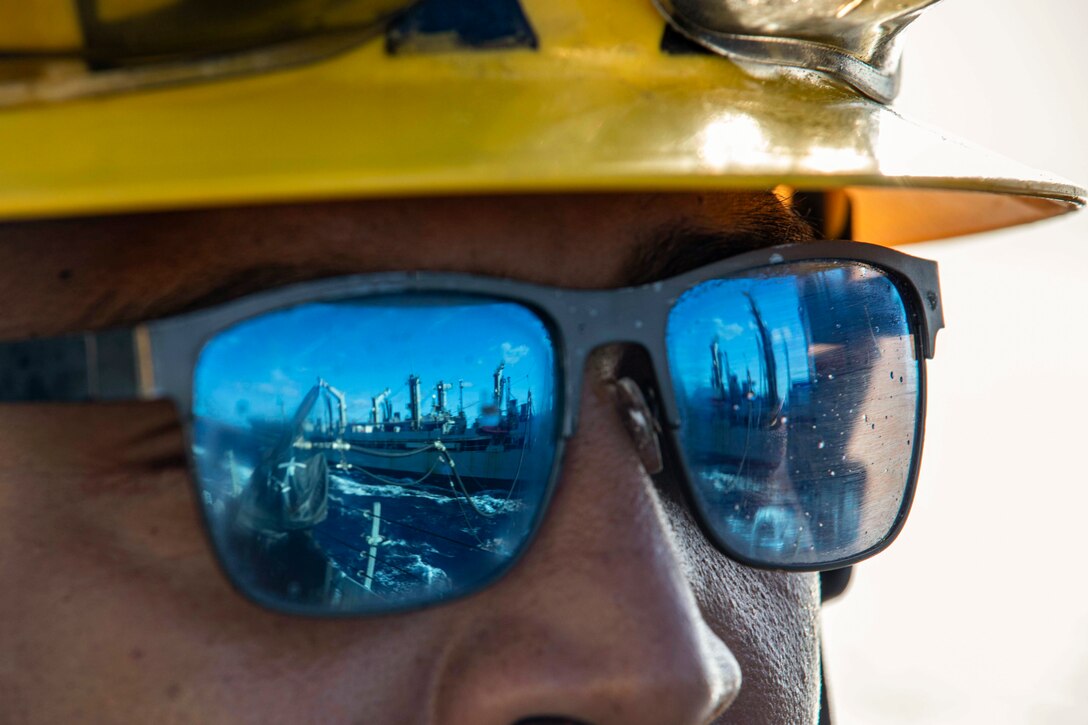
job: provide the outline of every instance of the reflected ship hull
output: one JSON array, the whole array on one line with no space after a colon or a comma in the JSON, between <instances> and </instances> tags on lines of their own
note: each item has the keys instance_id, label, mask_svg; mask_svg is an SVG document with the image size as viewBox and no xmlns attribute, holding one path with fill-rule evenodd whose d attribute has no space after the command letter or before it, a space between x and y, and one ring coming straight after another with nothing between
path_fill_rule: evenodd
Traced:
<instances>
[{"instance_id":1,"label":"reflected ship hull","mask_svg":"<svg viewBox=\"0 0 1088 725\"><path fill-rule=\"evenodd\" d=\"M354 477L363 480L370 478L377 482L427 485L450 490L451 463L468 494L480 491L509 489L513 481L529 478L537 481L546 479L550 471L544 470L551 461L534 454L534 435L524 425L512 430L483 433L470 432L437 436L432 432L405 431L401 432L347 433L343 437L310 436L307 442L296 442L297 447L323 452L331 472L351 472ZM250 430L213 426L204 421L206 439L216 440L219 447L233 449L241 460L257 461L286 430L282 425L263 422L253 424ZM530 428L539 430L548 423L541 417Z\"/></svg>"},{"instance_id":2,"label":"reflected ship hull","mask_svg":"<svg viewBox=\"0 0 1088 725\"><path fill-rule=\"evenodd\" d=\"M426 430L353 430L334 440L330 438L316 446L330 445L325 452L330 469L352 473L353 477L374 482L432 486L453 493L474 494L481 491L508 490L519 480L544 481L549 477L551 458L534 451L534 440L551 419L538 417L530 421L518 421L508 427L481 427L458 431Z\"/></svg>"},{"instance_id":3,"label":"reflected ship hull","mask_svg":"<svg viewBox=\"0 0 1088 725\"><path fill-rule=\"evenodd\" d=\"M736 473L747 472L764 474L780 465L785 455L787 438L785 426L770 427L756 416L749 416L742 411L739 415L731 412L720 401L708 401L706 405L687 410L690 423L685 431L685 438L689 451L690 463L695 466L716 468L725 472Z\"/></svg>"},{"instance_id":4,"label":"reflected ship hull","mask_svg":"<svg viewBox=\"0 0 1088 725\"><path fill-rule=\"evenodd\" d=\"M387 448L372 449L360 444L346 452L342 458L336 451L326 454L331 468L336 469L345 462L365 475L390 479L395 481L447 486L452 476L452 470L443 452L432 448L419 453L401 458L391 458ZM504 449L461 451L454 449L450 441L443 441L443 445L450 446L448 453L468 493L472 494L478 491L509 488L512 481L528 476L538 480L542 473L536 470L536 460L519 449ZM419 441L424 447L430 442Z\"/></svg>"}]
</instances>

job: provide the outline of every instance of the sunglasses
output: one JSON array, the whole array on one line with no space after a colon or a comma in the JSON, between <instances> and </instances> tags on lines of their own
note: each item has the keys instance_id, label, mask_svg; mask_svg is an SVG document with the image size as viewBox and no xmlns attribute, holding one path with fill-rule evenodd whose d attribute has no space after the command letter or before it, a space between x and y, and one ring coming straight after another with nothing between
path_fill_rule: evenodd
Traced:
<instances>
[{"instance_id":1,"label":"sunglasses","mask_svg":"<svg viewBox=\"0 0 1088 725\"><path fill-rule=\"evenodd\" d=\"M942 323L936 263L857 242L819 242L753 251L661 282L617 290L573 290L460 274L402 273L353 276L299 284L132 328L0 345L0 401L171 398L182 412L192 473L208 534L225 573L245 596L273 610L306 615L378 614L432 605L478 591L507 572L526 550L544 517L558 481L565 444L576 431L582 371L591 352L609 343L643 347L655 373L654 400L687 504L706 537L727 556L754 567L813 572L846 566L884 549L897 535L910 508L922 446L925 392L924 366Z\"/></svg>"}]
</instances>

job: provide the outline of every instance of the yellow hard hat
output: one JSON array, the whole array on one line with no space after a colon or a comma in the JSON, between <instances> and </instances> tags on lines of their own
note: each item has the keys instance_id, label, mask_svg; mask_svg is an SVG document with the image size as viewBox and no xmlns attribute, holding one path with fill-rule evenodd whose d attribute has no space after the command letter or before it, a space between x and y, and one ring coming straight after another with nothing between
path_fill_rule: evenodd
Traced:
<instances>
[{"instance_id":1,"label":"yellow hard hat","mask_svg":"<svg viewBox=\"0 0 1088 725\"><path fill-rule=\"evenodd\" d=\"M217 0L0 0L0 220L220 205L404 195L528 192L765 189L821 190L848 201L854 237L890 245L986 230L1053 216L1084 204L1084 189L959 142L900 116L887 105L895 91L898 33L930 0L658 0L539 0L264 0L237 4Z\"/></svg>"}]
</instances>

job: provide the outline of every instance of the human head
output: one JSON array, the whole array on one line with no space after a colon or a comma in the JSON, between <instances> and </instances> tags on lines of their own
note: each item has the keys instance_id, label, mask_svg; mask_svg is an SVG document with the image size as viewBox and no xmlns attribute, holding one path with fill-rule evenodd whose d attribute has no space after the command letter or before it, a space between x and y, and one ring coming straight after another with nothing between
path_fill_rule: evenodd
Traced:
<instances>
[{"instance_id":1,"label":"human head","mask_svg":"<svg viewBox=\"0 0 1088 725\"><path fill-rule=\"evenodd\" d=\"M664 480L650 486L615 415L607 381L640 366L615 350L587 373L581 429L566 462L563 492L526 560L495 588L446 608L372 622L313 623L272 617L233 600L223 581L215 577L192 515L180 515L189 494L178 470L165 465L178 449L170 410L146 408L53 409L51 423L10 421L11 428L69 441L85 429L101 433L65 450L83 460L50 457L38 480L55 484L25 489L54 499L21 501L10 508L29 513L10 549L21 552L36 531L69 531L78 539L58 548L70 558L19 557L16 580L71 565L72 577L54 577L31 607L20 598L22 617L36 616L67 603L54 586L71 586L69 604L91 601L113 623L100 625L100 638L66 632L67 618L26 621L19 644L43 657L61 654L84 674L88 663L125 664L142 690L117 703L118 716L139 717L138 702L226 718L227 706L326 705L333 717L380 720L367 707L390 707L383 715L434 702L433 714L456 722L457 707L494 707L498 723L533 715L561 714L593 721L668 721L676 712L695 722L728 697L738 681L726 647L739 662L746 683L731 715L744 721L801 721L813 715L816 681L816 577L753 572L722 558L700 539ZM710 193L687 195L410 199L33 223L7 227L6 248L18 255L34 249L36 264L18 265L21 291L13 296L36 323L11 335L48 334L169 314L199 298L195 286L232 295L303 277L380 269L458 269L573 286L620 286L630 269L632 252L664 228L686 226L711 232L803 242L811 231L772 195ZM86 546L94 565L69 555L106 534L100 524L85 528L90 494L98 494L100 516L111 510L121 517L102 547ZM105 708L100 680L74 675L62 680L94 697L89 707ZM169 549L128 566L128 555L156 549L116 539L135 532ZM71 324L41 319L46 308L76 312ZM109 452L137 461L144 470L127 474ZM159 518L181 523L173 533L140 524ZM710 240L706 260L738 251ZM302 659L305 668L292 688L281 678ZM28 451L43 444L15 437L12 448ZM138 634L149 645L127 647L124 636ZM375 648L384 655L381 670L371 664ZM107 304L86 305L112 288ZM187 628L186 610L204 626ZM157 634L169 621L177 624L173 634ZM167 296L175 307L153 309ZM143 458L133 441L150 445Z\"/></svg>"}]
</instances>

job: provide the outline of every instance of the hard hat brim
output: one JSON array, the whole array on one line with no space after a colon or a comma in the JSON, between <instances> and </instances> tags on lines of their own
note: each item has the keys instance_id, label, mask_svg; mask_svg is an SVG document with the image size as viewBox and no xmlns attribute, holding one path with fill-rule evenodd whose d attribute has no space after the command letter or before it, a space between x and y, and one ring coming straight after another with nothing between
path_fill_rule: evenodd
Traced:
<instances>
[{"instance_id":1,"label":"hard hat brim","mask_svg":"<svg viewBox=\"0 0 1088 725\"><path fill-rule=\"evenodd\" d=\"M0 110L0 134L6 153L0 168L0 220L323 199L442 194L760 189L845 190L851 199L854 235L868 242L891 244L941 238L1013 225L1059 214L1085 204L1084 189L947 137L819 77L803 73L752 75L722 58L658 55L649 63L642 49L620 45L580 54L561 47L527 51L465 51L388 58L377 41L327 61L258 76Z\"/></svg>"}]
</instances>

